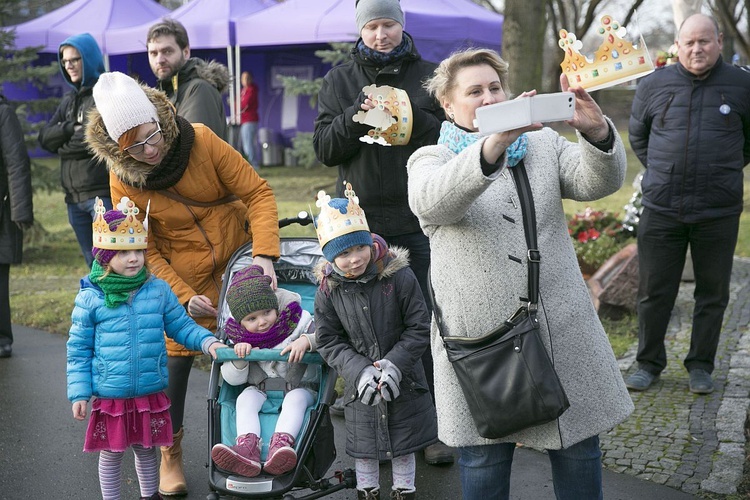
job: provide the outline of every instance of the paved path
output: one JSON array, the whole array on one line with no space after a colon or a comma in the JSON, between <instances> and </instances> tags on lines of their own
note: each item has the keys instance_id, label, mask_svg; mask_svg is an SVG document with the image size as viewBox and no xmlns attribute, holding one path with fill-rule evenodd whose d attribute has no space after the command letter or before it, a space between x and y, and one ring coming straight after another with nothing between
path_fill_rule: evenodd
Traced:
<instances>
[{"instance_id":1,"label":"paved path","mask_svg":"<svg viewBox=\"0 0 750 500\"><path fill-rule=\"evenodd\" d=\"M745 443L744 426L750 406L750 276L750 260L736 258L733 270L730 302L725 315L724 324L713 375L716 389L711 395L697 396L688 391L688 374L682 363L689 347L692 321L694 283L683 283L671 319L667 336L668 366L655 386L644 392L630 392L637 409L627 421L601 437L605 465L611 470L672 487L691 494L713 493L726 494L736 493L745 465ZM624 375L637 370L635 347L619 362Z\"/></svg>"}]
</instances>

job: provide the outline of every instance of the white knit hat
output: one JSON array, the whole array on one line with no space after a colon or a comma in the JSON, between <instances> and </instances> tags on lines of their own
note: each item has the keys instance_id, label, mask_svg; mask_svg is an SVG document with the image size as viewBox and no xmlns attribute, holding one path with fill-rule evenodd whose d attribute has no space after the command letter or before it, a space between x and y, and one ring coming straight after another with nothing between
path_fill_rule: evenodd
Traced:
<instances>
[{"instance_id":1,"label":"white knit hat","mask_svg":"<svg viewBox=\"0 0 750 500\"><path fill-rule=\"evenodd\" d=\"M145 123L158 122L158 117L156 108L145 93L141 86L132 78L120 72L108 72L102 74L93 88L93 98L109 135L116 143L121 135L129 130Z\"/></svg>"}]
</instances>

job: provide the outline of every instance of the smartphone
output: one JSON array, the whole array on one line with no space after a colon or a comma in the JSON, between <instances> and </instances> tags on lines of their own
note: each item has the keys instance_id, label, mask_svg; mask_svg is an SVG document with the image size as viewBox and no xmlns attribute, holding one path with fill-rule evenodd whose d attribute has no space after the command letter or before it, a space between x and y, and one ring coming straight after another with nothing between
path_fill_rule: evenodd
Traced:
<instances>
[{"instance_id":1,"label":"smartphone","mask_svg":"<svg viewBox=\"0 0 750 500\"><path fill-rule=\"evenodd\" d=\"M575 95L571 92L560 92L558 93L542 94L512 100L481 107L476 110L476 118L474 123L481 134L490 134L514 129L526 126L536 122L548 122L572 119L575 111Z\"/></svg>"}]
</instances>

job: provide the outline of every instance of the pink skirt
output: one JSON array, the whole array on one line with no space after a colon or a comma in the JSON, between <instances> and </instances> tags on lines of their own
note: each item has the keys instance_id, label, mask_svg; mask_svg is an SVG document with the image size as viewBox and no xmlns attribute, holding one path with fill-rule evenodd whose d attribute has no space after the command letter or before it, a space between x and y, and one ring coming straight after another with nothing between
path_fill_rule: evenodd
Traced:
<instances>
[{"instance_id":1,"label":"pink skirt","mask_svg":"<svg viewBox=\"0 0 750 500\"><path fill-rule=\"evenodd\" d=\"M111 451L122 452L132 445L137 444L147 448L158 446L171 446L173 442L172 424L169 410L171 403L164 391L146 396L127 399L107 399L95 398L92 403L92 409L85 437L83 452Z\"/></svg>"}]
</instances>

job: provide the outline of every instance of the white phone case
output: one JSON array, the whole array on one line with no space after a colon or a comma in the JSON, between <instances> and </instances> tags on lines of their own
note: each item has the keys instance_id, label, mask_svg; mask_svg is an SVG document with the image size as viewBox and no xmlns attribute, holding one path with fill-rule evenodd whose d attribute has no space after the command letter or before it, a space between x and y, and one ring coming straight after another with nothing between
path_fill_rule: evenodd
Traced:
<instances>
[{"instance_id":1,"label":"white phone case","mask_svg":"<svg viewBox=\"0 0 750 500\"><path fill-rule=\"evenodd\" d=\"M526 126L536 122L546 122L567 120L572 118L575 110L575 98L572 92L560 92L549 94L541 94L530 97L517 99L480 107L476 111L475 125L481 134L490 134L514 129Z\"/></svg>"}]
</instances>

